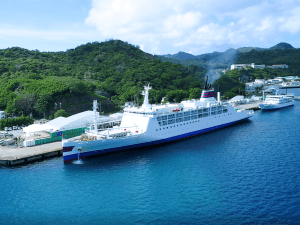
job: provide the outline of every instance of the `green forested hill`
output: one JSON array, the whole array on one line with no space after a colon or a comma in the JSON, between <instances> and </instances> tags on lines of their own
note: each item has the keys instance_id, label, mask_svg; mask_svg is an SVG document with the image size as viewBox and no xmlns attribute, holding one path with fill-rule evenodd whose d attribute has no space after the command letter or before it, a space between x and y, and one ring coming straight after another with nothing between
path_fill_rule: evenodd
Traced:
<instances>
[{"instance_id":1,"label":"green forested hill","mask_svg":"<svg viewBox=\"0 0 300 225\"><path fill-rule=\"evenodd\" d=\"M188 55L190 57L178 57L186 54L182 52L180 54L159 56L160 59L174 63L186 65L200 65L207 68L210 72L214 71L223 75L219 79L215 81L214 86L216 88L221 87L221 94L229 98L239 94L245 94L245 82L252 81L257 78L264 79L274 78L279 76L283 77L288 76L299 76L300 72L300 49L297 49L287 43L280 43L268 49L249 47L245 47L236 49L230 49L224 52L216 52L207 54L203 54L198 56ZM268 65L285 64L290 67L287 69L254 69L250 68L239 70L228 70L225 75L216 69L225 68L229 69L231 64L251 64L251 63Z\"/></svg>"},{"instance_id":2,"label":"green forested hill","mask_svg":"<svg viewBox=\"0 0 300 225\"><path fill-rule=\"evenodd\" d=\"M290 67L289 68L282 71L284 77L285 74L292 75L299 75L300 73L300 49L270 49L262 51L257 51L253 50L249 52L245 53L239 53L236 62L238 64L250 63L261 64L269 65L282 64L286 64Z\"/></svg>"},{"instance_id":3,"label":"green forested hill","mask_svg":"<svg viewBox=\"0 0 300 225\"><path fill-rule=\"evenodd\" d=\"M269 48L243 47L236 49L229 49L224 52L218 52L208 53L196 56L182 52L172 55L158 56L161 60L179 64L188 65L195 65L205 67L209 69L222 69L226 68L229 69L231 64L249 64L253 63L258 64L272 65L277 64L285 64L289 65L289 69L283 72L289 73L293 73L295 75L299 74L300 70L300 62L299 64L300 56L300 49L295 48L289 44L283 42Z\"/></svg>"},{"instance_id":4,"label":"green forested hill","mask_svg":"<svg viewBox=\"0 0 300 225\"><path fill-rule=\"evenodd\" d=\"M137 97L142 102L142 96L140 95L143 85L150 83L154 89L150 91L150 102L159 102L163 96L167 96L172 99L180 100L184 98L193 97L198 97L200 89L203 85L205 69L197 66L190 66L176 65L169 62L163 62L157 58L140 50L138 46L134 46L118 40L111 40L103 43L97 42L85 44L69 50L65 52L47 52L31 51L17 47L0 50L0 110L5 110L9 113L21 114L22 111L25 114L32 112L36 115L45 113L49 115L53 113L55 102L64 101L68 103L66 106L73 104L82 104L85 102L71 102L67 99L74 99L77 95L81 100L83 96L95 96L96 99L102 97L95 95L95 91L101 91L102 94L108 97L118 106L123 105L126 101L130 101Z\"/></svg>"}]
</instances>

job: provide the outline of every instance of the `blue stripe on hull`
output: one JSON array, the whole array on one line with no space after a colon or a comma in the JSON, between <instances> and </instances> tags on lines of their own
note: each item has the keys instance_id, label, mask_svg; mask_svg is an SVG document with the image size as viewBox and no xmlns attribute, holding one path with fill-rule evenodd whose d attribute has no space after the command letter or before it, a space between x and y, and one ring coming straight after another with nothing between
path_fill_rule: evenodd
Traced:
<instances>
[{"instance_id":1,"label":"blue stripe on hull","mask_svg":"<svg viewBox=\"0 0 300 225\"><path fill-rule=\"evenodd\" d=\"M94 155L98 155L111 152L119 151L127 149L135 148L140 147L152 145L159 144L167 142L179 140L205 133L222 128L228 126L235 124L244 120L249 119L247 118L241 120L225 124L220 125L213 127L184 134L168 138L155 141L142 143L114 148L109 149L97 150L88 152L84 152L80 153L80 158L83 158ZM63 155L63 159L65 163L78 159L78 153L70 155L64 156Z\"/></svg>"}]
</instances>

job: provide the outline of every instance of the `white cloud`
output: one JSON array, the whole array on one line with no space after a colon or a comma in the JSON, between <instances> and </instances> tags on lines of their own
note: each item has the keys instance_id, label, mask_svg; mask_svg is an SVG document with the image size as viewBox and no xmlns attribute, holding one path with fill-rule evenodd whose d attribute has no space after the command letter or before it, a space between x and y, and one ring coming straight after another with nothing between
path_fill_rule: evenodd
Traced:
<instances>
[{"instance_id":1,"label":"white cloud","mask_svg":"<svg viewBox=\"0 0 300 225\"><path fill-rule=\"evenodd\" d=\"M226 1L216 0L205 1L191 0L182 1L176 0L146 0L142 1L136 0L93 0L92 8L89 12L89 14L85 21L87 25L97 28L98 32L102 35L128 41L143 46L143 50L153 53L158 53L158 49L164 49L164 48L188 51L193 51L228 45L238 46L249 45L255 41L268 41L273 35L280 36L283 32L288 32L294 34L300 31L300 8L286 7L286 1L280 0L271 1L247 0L243 1L237 0ZM289 4L292 5L299 3L299 1L289 0Z\"/></svg>"},{"instance_id":2,"label":"white cloud","mask_svg":"<svg viewBox=\"0 0 300 225\"><path fill-rule=\"evenodd\" d=\"M300 31L300 7L298 7L293 9L292 9L289 14L289 15L284 16L279 18L278 23L279 21L280 27L279 25L280 31L284 32L288 32L294 34Z\"/></svg>"},{"instance_id":3,"label":"white cloud","mask_svg":"<svg viewBox=\"0 0 300 225\"><path fill-rule=\"evenodd\" d=\"M90 41L100 41L111 38L124 40L136 45L140 45L142 50L154 54L160 54L175 53L179 51L192 52L196 54L215 51L223 51L230 47L254 46L259 47L272 46L277 41L284 41L287 36L299 39L300 25L300 0L231 0L227 1L221 0L142 0L92 0L92 5L85 20L84 25L77 21L79 25L70 27L62 23L57 27L44 27L40 30L34 26L28 27L6 25L0 24L0 39L16 37L38 40L51 40L55 41L76 39L83 43Z\"/></svg>"}]
</instances>

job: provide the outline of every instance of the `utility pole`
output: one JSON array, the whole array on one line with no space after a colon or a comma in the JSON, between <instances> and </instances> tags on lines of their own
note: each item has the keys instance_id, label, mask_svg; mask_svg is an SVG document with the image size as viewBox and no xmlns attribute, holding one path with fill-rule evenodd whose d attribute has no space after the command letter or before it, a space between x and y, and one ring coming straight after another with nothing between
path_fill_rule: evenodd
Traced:
<instances>
[{"instance_id":1,"label":"utility pole","mask_svg":"<svg viewBox=\"0 0 300 225\"><path fill-rule=\"evenodd\" d=\"M99 109L99 113L101 116L101 102L100 100Z\"/></svg>"}]
</instances>

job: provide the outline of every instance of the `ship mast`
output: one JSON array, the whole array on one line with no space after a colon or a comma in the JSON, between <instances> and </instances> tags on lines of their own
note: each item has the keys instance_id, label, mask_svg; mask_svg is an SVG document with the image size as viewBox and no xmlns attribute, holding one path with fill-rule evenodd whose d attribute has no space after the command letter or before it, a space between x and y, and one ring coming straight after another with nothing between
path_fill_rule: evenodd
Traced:
<instances>
[{"instance_id":1,"label":"ship mast","mask_svg":"<svg viewBox=\"0 0 300 225\"><path fill-rule=\"evenodd\" d=\"M144 91L142 91L142 95L144 95L144 101L142 107L142 109L151 109L151 104L150 106L148 98L149 94L149 90L153 88L149 86L149 83L148 86L144 86Z\"/></svg>"},{"instance_id":2,"label":"ship mast","mask_svg":"<svg viewBox=\"0 0 300 225\"><path fill-rule=\"evenodd\" d=\"M98 103L97 105L97 100L94 100L93 103L94 120L94 133L97 134L98 128L98 120L97 109Z\"/></svg>"}]
</instances>

